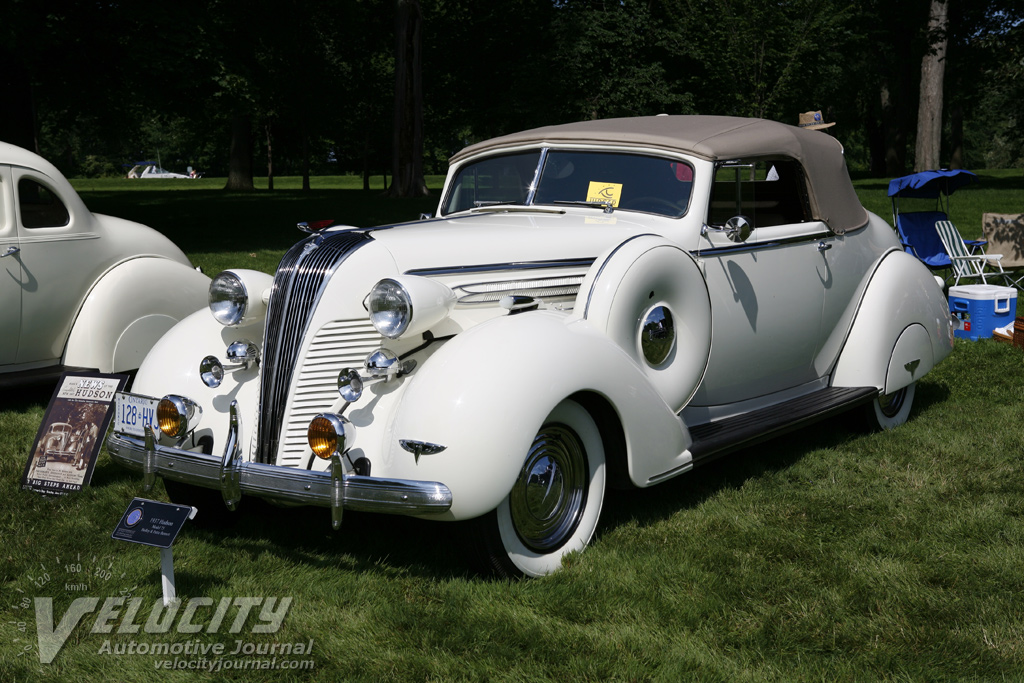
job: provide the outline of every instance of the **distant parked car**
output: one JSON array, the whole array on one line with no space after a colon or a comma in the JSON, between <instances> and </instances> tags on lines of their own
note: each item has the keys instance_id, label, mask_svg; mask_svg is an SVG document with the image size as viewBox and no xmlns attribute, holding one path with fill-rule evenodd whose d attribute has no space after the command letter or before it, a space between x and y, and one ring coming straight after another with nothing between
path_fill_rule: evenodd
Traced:
<instances>
[{"instance_id":1,"label":"distant parked car","mask_svg":"<svg viewBox=\"0 0 1024 683\"><path fill-rule=\"evenodd\" d=\"M371 228L336 226L318 230L287 252L275 276L243 269L221 272L211 283L210 308L181 322L153 348L138 374L133 394L121 394L108 448L116 462L144 472L147 485L161 475L172 498L186 503L214 490L232 510L244 495L329 508L337 526L345 509L404 514L446 521L471 520L470 546L498 573L539 575L558 570L566 553L585 548L596 530L607 486L649 488L727 453L844 411L858 411L876 428L896 427L910 415L916 383L952 350L954 333L940 281L902 248L891 227L858 203L839 142L824 133L757 119L689 115L589 121L526 131L473 145L453 157L435 219Z\"/></svg>"},{"instance_id":2,"label":"distant parked car","mask_svg":"<svg viewBox=\"0 0 1024 683\"><path fill-rule=\"evenodd\" d=\"M154 163L149 162L147 163L137 164L127 173L127 178L132 179L193 179L199 176L196 174L183 174L171 172L164 169Z\"/></svg>"},{"instance_id":3,"label":"distant parked car","mask_svg":"<svg viewBox=\"0 0 1024 683\"><path fill-rule=\"evenodd\" d=\"M182 318L206 305L210 278L197 271L178 247L161 234L144 225L90 212L69 183L54 166L36 154L7 143L0 143L0 362L0 384L59 375L66 368L115 372L136 370L154 342Z\"/></svg>"}]
</instances>

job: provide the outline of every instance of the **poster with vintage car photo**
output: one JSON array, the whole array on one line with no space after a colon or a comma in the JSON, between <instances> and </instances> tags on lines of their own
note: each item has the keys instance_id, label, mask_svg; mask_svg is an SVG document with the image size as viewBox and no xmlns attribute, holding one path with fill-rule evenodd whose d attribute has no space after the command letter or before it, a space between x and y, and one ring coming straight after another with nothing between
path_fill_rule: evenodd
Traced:
<instances>
[{"instance_id":1,"label":"poster with vintage car photo","mask_svg":"<svg viewBox=\"0 0 1024 683\"><path fill-rule=\"evenodd\" d=\"M128 378L124 375L92 373L65 373L61 378L46 410L23 474L22 488L48 494L64 494L80 490L90 482L103 437L113 416L112 406L115 393L123 388Z\"/></svg>"}]
</instances>

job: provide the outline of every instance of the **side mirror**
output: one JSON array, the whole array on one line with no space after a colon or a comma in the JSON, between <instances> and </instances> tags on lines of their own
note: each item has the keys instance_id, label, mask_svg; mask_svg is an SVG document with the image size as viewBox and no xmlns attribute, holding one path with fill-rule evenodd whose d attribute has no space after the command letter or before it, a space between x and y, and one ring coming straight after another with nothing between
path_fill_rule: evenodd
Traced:
<instances>
[{"instance_id":1,"label":"side mirror","mask_svg":"<svg viewBox=\"0 0 1024 683\"><path fill-rule=\"evenodd\" d=\"M727 238L736 243L744 243L750 236L753 229L753 225L747 217L740 215L729 218L725 225L725 231Z\"/></svg>"},{"instance_id":2,"label":"side mirror","mask_svg":"<svg viewBox=\"0 0 1024 683\"><path fill-rule=\"evenodd\" d=\"M708 224L704 224L701 229L701 234L706 236L710 232L724 233L729 240L736 243L744 243L750 236L754 227L750 219L742 215L738 215L728 219L723 227L712 226Z\"/></svg>"}]
</instances>

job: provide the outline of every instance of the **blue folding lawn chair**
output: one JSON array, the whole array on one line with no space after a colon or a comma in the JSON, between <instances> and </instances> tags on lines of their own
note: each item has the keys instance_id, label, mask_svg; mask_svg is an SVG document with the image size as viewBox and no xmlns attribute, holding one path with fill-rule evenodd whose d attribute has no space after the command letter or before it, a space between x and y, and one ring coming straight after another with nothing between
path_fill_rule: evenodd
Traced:
<instances>
[{"instance_id":1,"label":"blue folding lawn chair","mask_svg":"<svg viewBox=\"0 0 1024 683\"><path fill-rule=\"evenodd\" d=\"M952 269L952 262L936 228L936 222L948 221L949 195L965 185L977 181L977 176L969 171L957 169L925 171L890 180L888 193L893 203L893 221L905 251L916 257L932 270ZM900 199L935 199L932 210L900 211ZM983 253L984 240L964 240L972 254Z\"/></svg>"}]
</instances>

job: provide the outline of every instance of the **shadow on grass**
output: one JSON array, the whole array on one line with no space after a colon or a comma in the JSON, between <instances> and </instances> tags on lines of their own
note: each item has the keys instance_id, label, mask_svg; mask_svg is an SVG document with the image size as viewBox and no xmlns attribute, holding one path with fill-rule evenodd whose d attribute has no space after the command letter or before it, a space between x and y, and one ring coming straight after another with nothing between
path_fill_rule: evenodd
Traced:
<instances>
[{"instance_id":1,"label":"shadow on grass","mask_svg":"<svg viewBox=\"0 0 1024 683\"><path fill-rule=\"evenodd\" d=\"M328 571L342 571L393 576L398 575L444 581L460 578L485 581L498 580L477 571L470 552L473 541L465 525L430 521L394 515L345 512L341 529L333 531L328 509L307 507L279 507L257 498L244 498L235 514L218 509L202 511L187 533L196 540L230 550L231 554L256 562L267 553L290 562ZM724 491L741 488L747 481L789 468L814 450L836 448L867 435L854 412L839 416L728 455L653 488L608 492L597 535L604 535L622 524L655 525L683 510L692 508ZM923 383L917 391L914 414L948 398L948 389L939 384ZM183 590L200 595L223 582L217 575L181 575ZM112 483L138 476L128 472L123 476L106 470L119 468L113 466L97 469L96 483Z\"/></svg>"},{"instance_id":2,"label":"shadow on grass","mask_svg":"<svg viewBox=\"0 0 1024 683\"><path fill-rule=\"evenodd\" d=\"M870 437L866 422L859 410L854 410L723 456L711 462L656 486L646 489L612 490L608 492L598 533L604 533L622 524L634 523L644 527L664 521L679 511L696 507L722 491L739 489L749 480L761 477L768 473L782 471L792 466L813 450L838 448L852 440ZM910 421L933 405L947 401L950 394L948 387L938 383L925 381L917 386Z\"/></svg>"}]
</instances>

